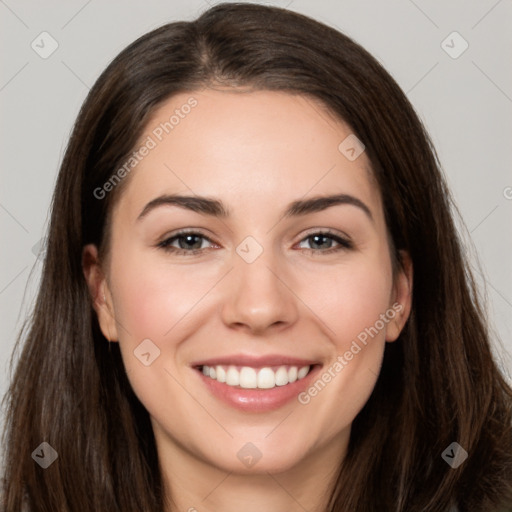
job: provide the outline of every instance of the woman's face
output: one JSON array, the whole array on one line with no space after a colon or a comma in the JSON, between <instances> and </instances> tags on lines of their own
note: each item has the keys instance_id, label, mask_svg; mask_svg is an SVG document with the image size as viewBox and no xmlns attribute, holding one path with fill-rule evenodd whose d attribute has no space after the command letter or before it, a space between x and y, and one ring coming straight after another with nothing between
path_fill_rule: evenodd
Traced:
<instances>
[{"instance_id":1,"label":"woman's face","mask_svg":"<svg viewBox=\"0 0 512 512\"><path fill-rule=\"evenodd\" d=\"M189 458L233 472L281 472L320 456L339 461L346 449L352 421L370 396L379 374L385 343L396 339L409 313L410 272L393 275L381 200L366 154L345 124L332 118L314 100L280 92L204 91L179 94L162 105L150 119L133 160L116 176L129 180L113 212L110 252L102 266L84 264L104 335L111 340L118 341L130 383L151 417L159 452L181 462ZM94 261L96 249L88 245L84 261Z\"/></svg>"}]
</instances>

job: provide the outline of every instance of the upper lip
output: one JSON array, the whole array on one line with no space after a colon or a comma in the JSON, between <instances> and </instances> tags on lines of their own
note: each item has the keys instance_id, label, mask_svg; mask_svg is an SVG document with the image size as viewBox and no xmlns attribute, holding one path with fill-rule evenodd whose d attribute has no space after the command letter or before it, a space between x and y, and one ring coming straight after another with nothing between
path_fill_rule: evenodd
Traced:
<instances>
[{"instance_id":1,"label":"upper lip","mask_svg":"<svg viewBox=\"0 0 512 512\"><path fill-rule=\"evenodd\" d=\"M301 367L319 364L319 361L303 359L280 354L261 356L253 356L242 354L233 354L235 355L222 356L198 361L191 364L192 367L226 365L237 366L245 366L259 368L273 366L294 366Z\"/></svg>"}]
</instances>

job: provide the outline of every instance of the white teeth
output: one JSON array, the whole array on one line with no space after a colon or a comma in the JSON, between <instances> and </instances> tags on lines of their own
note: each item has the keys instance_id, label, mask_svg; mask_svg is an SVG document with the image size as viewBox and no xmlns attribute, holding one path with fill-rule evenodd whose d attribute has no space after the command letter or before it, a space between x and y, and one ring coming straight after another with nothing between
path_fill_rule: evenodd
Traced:
<instances>
[{"instance_id":1,"label":"white teeth","mask_svg":"<svg viewBox=\"0 0 512 512\"><path fill-rule=\"evenodd\" d=\"M248 367L243 367L240 372L240 387L249 389L257 387L257 374L254 368Z\"/></svg>"},{"instance_id":2,"label":"white teeth","mask_svg":"<svg viewBox=\"0 0 512 512\"><path fill-rule=\"evenodd\" d=\"M221 365L213 367L203 366L202 373L206 376L230 386L239 386L245 389L270 389L279 386L283 386L304 378L310 371L310 366L299 367L295 366L281 366L275 370L269 367L265 367L258 370L254 368L245 366L240 368L240 370L233 366L226 367Z\"/></svg>"},{"instance_id":3,"label":"white teeth","mask_svg":"<svg viewBox=\"0 0 512 512\"><path fill-rule=\"evenodd\" d=\"M287 368L283 366L279 368L275 374L275 382L277 386L282 386L288 384L288 373Z\"/></svg>"},{"instance_id":4,"label":"white teeth","mask_svg":"<svg viewBox=\"0 0 512 512\"><path fill-rule=\"evenodd\" d=\"M233 367L229 367L227 372L226 375L226 384L232 386L238 386L240 383L240 372L239 372Z\"/></svg>"},{"instance_id":5,"label":"white teeth","mask_svg":"<svg viewBox=\"0 0 512 512\"><path fill-rule=\"evenodd\" d=\"M226 382L226 372L222 366L218 365L217 367L216 365L216 380L222 383Z\"/></svg>"},{"instance_id":6,"label":"white teeth","mask_svg":"<svg viewBox=\"0 0 512 512\"><path fill-rule=\"evenodd\" d=\"M269 389L275 387L275 374L271 368L266 367L259 370L257 377L257 387L261 389Z\"/></svg>"},{"instance_id":7,"label":"white teeth","mask_svg":"<svg viewBox=\"0 0 512 512\"><path fill-rule=\"evenodd\" d=\"M305 377L309 371L309 367L303 367L299 369L297 377L298 379L299 380Z\"/></svg>"}]
</instances>

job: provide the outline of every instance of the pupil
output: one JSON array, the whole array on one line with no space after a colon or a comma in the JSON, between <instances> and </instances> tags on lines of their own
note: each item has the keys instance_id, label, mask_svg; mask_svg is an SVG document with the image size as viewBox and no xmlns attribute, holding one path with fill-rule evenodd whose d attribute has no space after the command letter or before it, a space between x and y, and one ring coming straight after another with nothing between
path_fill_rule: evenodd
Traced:
<instances>
[{"instance_id":1,"label":"pupil","mask_svg":"<svg viewBox=\"0 0 512 512\"><path fill-rule=\"evenodd\" d=\"M326 241L327 239L327 237L323 235L315 235L311 238L313 238L313 245L322 245L321 242L319 244L318 239Z\"/></svg>"},{"instance_id":2,"label":"pupil","mask_svg":"<svg viewBox=\"0 0 512 512\"><path fill-rule=\"evenodd\" d=\"M179 244L181 248L190 249L190 248L194 249L202 247L201 246L201 242L200 237L199 237L195 235L184 235L180 240ZM185 239L185 243L183 244L180 242L184 239ZM196 242L194 244L194 239L196 239ZM198 243L197 240L198 240L200 241Z\"/></svg>"}]
</instances>

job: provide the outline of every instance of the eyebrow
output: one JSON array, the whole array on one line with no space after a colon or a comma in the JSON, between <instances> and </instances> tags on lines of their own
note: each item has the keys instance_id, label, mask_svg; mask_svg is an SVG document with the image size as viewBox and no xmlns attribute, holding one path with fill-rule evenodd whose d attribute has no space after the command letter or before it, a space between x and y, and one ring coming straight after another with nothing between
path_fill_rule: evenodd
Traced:
<instances>
[{"instance_id":1,"label":"eyebrow","mask_svg":"<svg viewBox=\"0 0 512 512\"><path fill-rule=\"evenodd\" d=\"M228 218L230 215L230 211L220 200L202 196L186 196L174 194L166 194L158 197L148 202L137 218L138 221L145 217L149 212L160 206L175 206L201 214L222 218ZM283 215L284 218L301 216L322 211L337 205L351 205L359 208L367 215L370 220L374 220L371 212L368 206L359 199L351 195L345 194L337 194L326 196L318 196L308 199L303 199L292 202L287 207Z\"/></svg>"}]
</instances>

